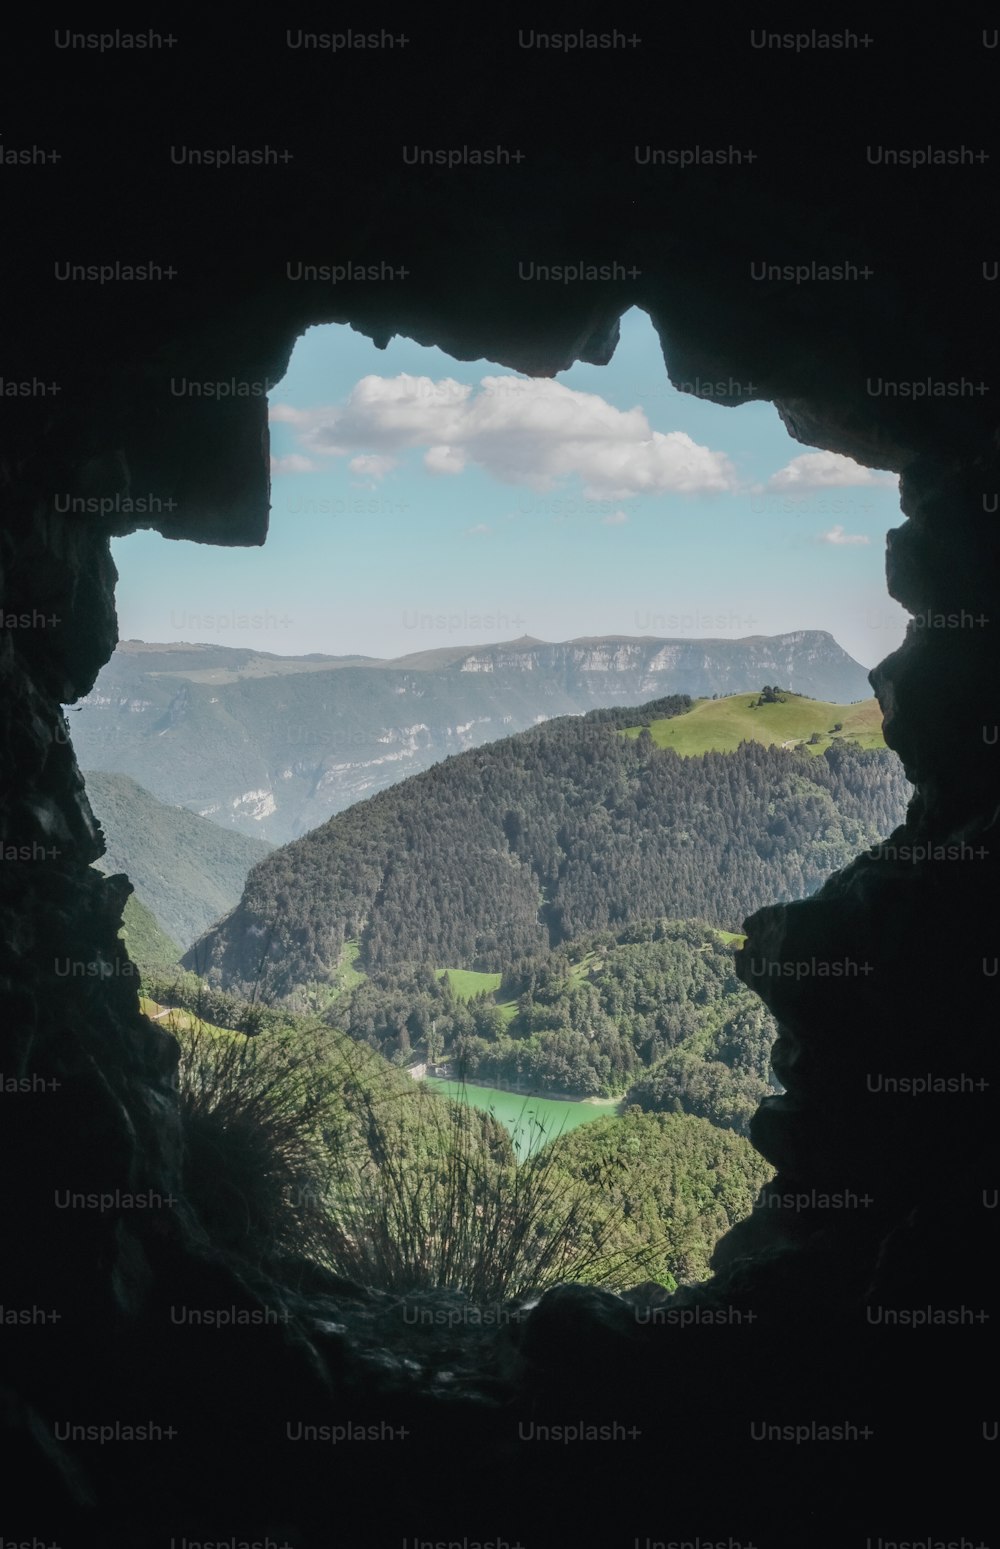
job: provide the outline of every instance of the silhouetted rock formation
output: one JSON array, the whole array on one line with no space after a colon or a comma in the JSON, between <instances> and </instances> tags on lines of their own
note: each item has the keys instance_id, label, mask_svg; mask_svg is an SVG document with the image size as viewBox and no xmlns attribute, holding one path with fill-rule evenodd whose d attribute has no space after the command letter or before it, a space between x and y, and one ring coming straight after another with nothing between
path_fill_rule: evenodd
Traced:
<instances>
[{"instance_id":1,"label":"silhouetted rock formation","mask_svg":"<svg viewBox=\"0 0 1000 1549\"><path fill-rule=\"evenodd\" d=\"M976 1497L996 1408L982 1360L989 1326L884 1328L878 1308L996 1309L990 1264L997 993L997 627L996 203L990 164L886 167L865 145L992 147L995 56L971 25L824 53L755 47L734 17L644 19L641 45L571 52L519 47L515 27L476 21L462 37L415 22L410 45L366 51L290 48L275 19L238 26L208 13L176 45L139 51L66 48L39 31L19 56L4 115L5 154L37 145L62 160L3 165L4 384L2 452L0 755L5 795L0 900L4 1075L30 1083L4 1092L3 1305L58 1313L59 1322L3 1330L10 1469L4 1535L87 1540L130 1545L231 1536L345 1545L469 1537L549 1546L692 1537L806 1544L893 1537L983 1538ZM718 1277L650 1310L598 1292L567 1287L489 1336L418 1338L399 1307L287 1266L257 1276L217 1255L181 1198L173 1041L143 1020L117 929L126 886L90 869L101 848L59 708L87 693L117 642L109 536L149 524L171 537L234 545L264 542L269 499L265 389L280 380L299 332L321 321L350 322L382 346L395 333L538 375L612 355L621 311L636 302L653 317L673 384L728 404L768 397L799 440L902 473L904 523L889 536L889 589L915 616L908 641L873 673L890 739L918 790L895 852L859 860L813 899L753 916L742 968L782 1023L777 1059L789 1095L763 1107L753 1134L779 1175L760 1211L718 1248ZM494 170L407 166L400 145L506 145L526 159ZM269 146L293 159L257 169L179 165L170 147ZM636 277L590 284L526 283L526 263L619 262ZM751 265L847 261L874 272L839 284L753 279ZM285 265L352 262L406 267L392 284L294 280ZM941 1098L869 1091L866 1077L966 1076L991 1086ZM407 1428L391 1444L295 1442L287 1426L348 1423ZM635 149L708 143L755 154L713 166L642 166ZM530 1426L588 1420L641 1431L597 1447L543 1443ZM172 1306L274 1312L251 1332L173 1326ZM754 1425L849 1425L873 1431L864 1439L757 1442ZM155 1424L177 1433L154 1442L80 1442L65 1426ZM161 277L137 283L65 278L63 265L157 263ZM833 980L795 965L848 959L872 969ZM189 383L258 384L244 396L192 396ZM864 1208L824 1207L824 1191L871 1195ZM814 1197L814 1210L773 1204L774 1193ZM131 514L130 497L154 497L153 516ZM112 1200L64 1207L65 1191ZM957 847L914 861L912 845Z\"/></svg>"}]
</instances>

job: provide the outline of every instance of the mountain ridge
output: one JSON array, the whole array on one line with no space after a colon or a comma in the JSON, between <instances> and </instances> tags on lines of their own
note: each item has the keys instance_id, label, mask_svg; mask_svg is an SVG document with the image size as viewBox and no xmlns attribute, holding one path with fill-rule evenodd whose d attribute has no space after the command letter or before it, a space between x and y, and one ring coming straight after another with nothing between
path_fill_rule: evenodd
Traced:
<instances>
[{"instance_id":1,"label":"mountain ridge","mask_svg":"<svg viewBox=\"0 0 1000 1549\"><path fill-rule=\"evenodd\" d=\"M615 633L578 636L559 641L549 641L528 635L482 644L440 646L390 657L373 657L361 653L329 654L318 652L288 655L251 648L222 646L207 642L149 642L134 638L119 642L116 653L130 656L157 655L172 656L208 654L243 659L244 665L277 663L301 665L305 671L338 670L350 666L364 666L373 670L396 669L429 670L471 657L504 651L533 652L540 650L563 653L573 648L615 645L642 647L756 647L801 644L810 639L834 647L845 661L864 674L867 693L867 671L839 646L832 634L824 630L806 629L781 632L775 635L753 634L738 637L716 636L667 636ZM186 675L182 667L171 669L180 676Z\"/></svg>"},{"instance_id":2,"label":"mountain ridge","mask_svg":"<svg viewBox=\"0 0 1000 1549\"><path fill-rule=\"evenodd\" d=\"M68 716L80 766L129 776L163 802L187 809L224 827L280 844L295 838L352 804L455 753L480 746L554 718L676 693L699 696L756 690L770 682L838 704L871 697L865 671L822 630L736 641L608 636L537 645L524 641L472 647L444 646L396 659L289 657L212 644L127 642L114 653L92 690Z\"/></svg>"}]
</instances>

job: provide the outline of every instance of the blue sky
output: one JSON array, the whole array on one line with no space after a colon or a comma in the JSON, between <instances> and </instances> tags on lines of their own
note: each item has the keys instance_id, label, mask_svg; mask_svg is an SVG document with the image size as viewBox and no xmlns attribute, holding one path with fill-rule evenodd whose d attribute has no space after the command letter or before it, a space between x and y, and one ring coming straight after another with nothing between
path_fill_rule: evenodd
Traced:
<instances>
[{"instance_id":1,"label":"blue sky","mask_svg":"<svg viewBox=\"0 0 1000 1549\"><path fill-rule=\"evenodd\" d=\"M868 667L901 643L907 616L884 591L884 533L901 520L896 479L793 442L770 404L751 403L732 409L671 389L649 318L635 308L623 318L621 343L608 367L576 365L552 381L534 381L485 362L465 363L398 337L383 352L345 326L314 327L298 342L286 377L270 393L273 469L271 531L264 549L214 549L141 532L114 542L121 638L206 641L290 654L319 652L390 657L439 646L482 643L527 634L551 641L587 635L736 636L824 628Z\"/></svg>"}]
</instances>

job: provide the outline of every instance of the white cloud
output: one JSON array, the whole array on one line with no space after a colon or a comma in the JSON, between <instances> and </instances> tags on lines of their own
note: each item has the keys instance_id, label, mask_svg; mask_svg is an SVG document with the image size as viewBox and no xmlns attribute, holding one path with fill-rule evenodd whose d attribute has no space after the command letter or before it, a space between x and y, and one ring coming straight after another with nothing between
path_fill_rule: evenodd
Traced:
<instances>
[{"instance_id":1,"label":"white cloud","mask_svg":"<svg viewBox=\"0 0 1000 1549\"><path fill-rule=\"evenodd\" d=\"M291 453L281 456L271 457L270 467L272 476L278 476L311 472L316 470L316 465L308 458L297 453Z\"/></svg>"},{"instance_id":2,"label":"white cloud","mask_svg":"<svg viewBox=\"0 0 1000 1549\"><path fill-rule=\"evenodd\" d=\"M868 468L843 455L829 451L814 451L797 456L770 477L766 486L770 489L847 487L865 485L893 486L897 483L897 475Z\"/></svg>"},{"instance_id":3,"label":"white cloud","mask_svg":"<svg viewBox=\"0 0 1000 1549\"><path fill-rule=\"evenodd\" d=\"M489 534L492 530L488 524L484 523L478 523L464 530L468 536Z\"/></svg>"},{"instance_id":4,"label":"white cloud","mask_svg":"<svg viewBox=\"0 0 1000 1549\"><path fill-rule=\"evenodd\" d=\"M842 525L837 524L829 531L821 535L818 541L832 545L867 545L871 542L867 535L846 533Z\"/></svg>"},{"instance_id":5,"label":"white cloud","mask_svg":"<svg viewBox=\"0 0 1000 1549\"><path fill-rule=\"evenodd\" d=\"M618 510L602 518L603 525L615 526L622 525L628 521L628 515L622 510Z\"/></svg>"},{"instance_id":6,"label":"white cloud","mask_svg":"<svg viewBox=\"0 0 1000 1549\"><path fill-rule=\"evenodd\" d=\"M378 481L382 479L396 464L396 459L390 456L380 455L366 455L362 454L351 459L348 465L352 473Z\"/></svg>"},{"instance_id":7,"label":"white cloud","mask_svg":"<svg viewBox=\"0 0 1000 1549\"><path fill-rule=\"evenodd\" d=\"M439 445L429 448L424 457L424 465L428 472L435 474L457 475L463 471L467 462L461 451L448 445Z\"/></svg>"},{"instance_id":8,"label":"white cloud","mask_svg":"<svg viewBox=\"0 0 1000 1549\"><path fill-rule=\"evenodd\" d=\"M290 405L272 405L272 419L296 426L300 446L308 455L393 455L412 448L425 448L424 464L429 473L456 474L471 463L501 481L549 491L571 475L581 478L587 498L626 499L642 492L687 494L735 490L738 480L727 455L699 444L682 431L654 432L640 407L621 412L598 395L576 391L550 380L487 376L477 388L447 378L438 381L402 374L391 379L372 375L359 380L342 406L297 409Z\"/></svg>"}]
</instances>

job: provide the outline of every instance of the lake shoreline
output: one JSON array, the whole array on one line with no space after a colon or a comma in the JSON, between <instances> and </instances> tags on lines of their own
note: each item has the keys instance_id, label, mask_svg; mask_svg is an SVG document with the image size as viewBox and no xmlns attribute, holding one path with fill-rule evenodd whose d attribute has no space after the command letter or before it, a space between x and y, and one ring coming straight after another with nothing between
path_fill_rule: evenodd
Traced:
<instances>
[{"instance_id":1,"label":"lake shoreline","mask_svg":"<svg viewBox=\"0 0 1000 1549\"><path fill-rule=\"evenodd\" d=\"M581 1096L574 1094L537 1090L527 1090L492 1080L488 1083L488 1089L501 1091L530 1100L542 1100L558 1102L583 1103L594 1106L616 1108L625 1101L626 1094L616 1097ZM414 1080L440 1080L459 1085L463 1084L460 1077L444 1067L438 1067L429 1075L425 1065L420 1075L414 1074ZM465 1081L466 1086L486 1087L487 1083L476 1081ZM411 1067L411 1073L421 1067Z\"/></svg>"},{"instance_id":2,"label":"lake shoreline","mask_svg":"<svg viewBox=\"0 0 1000 1549\"><path fill-rule=\"evenodd\" d=\"M542 1146L586 1123L621 1117L621 1103L615 1099L555 1099L546 1094L534 1096L500 1087L486 1087L473 1083L462 1083L430 1075L423 1081L427 1088L485 1113L491 1113L511 1134L519 1161Z\"/></svg>"}]
</instances>

